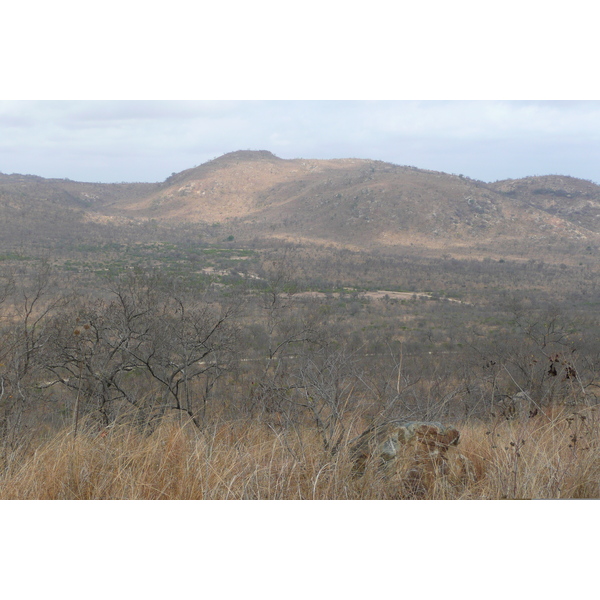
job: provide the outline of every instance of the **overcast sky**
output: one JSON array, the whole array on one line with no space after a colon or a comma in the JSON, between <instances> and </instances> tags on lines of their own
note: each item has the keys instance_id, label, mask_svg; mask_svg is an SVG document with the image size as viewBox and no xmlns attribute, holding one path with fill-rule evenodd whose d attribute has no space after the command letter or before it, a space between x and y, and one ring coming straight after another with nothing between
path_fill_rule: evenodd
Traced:
<instances>
[{"instance_id":1,"label":"overcast sky","mask_svg":"<svg viewBox=\"0 0 600 600\"><path fill-rule=\"evenodd\" d=\"M282 158L367 158L468 176L485 181L548 174L569 175L600 182L600 101L163 101L1 101L0 106L0 171L95 182L163 181L168 175L200 164L228 152L242 149L267 150Z\"/></svg>"},{"instance_id":2,"label":"overcast sky","mask_svg":"<svg viewBox=\"0 0 600 600\"><path fill-rule=\"evenodd\" d=\"M228 152L244 149L266 149L283 158L368 158L469 176L486 181L558 173L600 182L600 98L597 80L597 23L584 0L572 0L566 10L544 10L533 0L507 0L483 4L472 0L395 3L373 0L368 5L328 0L306 0L300 6L265 0L254 2L200 3L196 9L186 0L172 0L167 7L120 0L107 0L101 7L73 12L72 3L60 0L50 4L36 1L7 4L3 18L8 24L0 38L3 63L0 85L0 171L95 182L157 181Z\"/></svg>"}]
</instances>

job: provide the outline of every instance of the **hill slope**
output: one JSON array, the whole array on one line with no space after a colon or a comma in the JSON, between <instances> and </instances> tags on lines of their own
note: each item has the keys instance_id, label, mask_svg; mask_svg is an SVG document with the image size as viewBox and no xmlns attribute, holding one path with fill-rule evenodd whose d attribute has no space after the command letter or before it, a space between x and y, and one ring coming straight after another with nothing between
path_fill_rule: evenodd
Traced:
<instances>
[{"instance_id":1,"label":"hill slope","mask_svg":"<svg viewBox=\"0 0 600 600\"><path fill-rule=\"evenodd\" d=\"M108 214L135 218L193 222L230 223L246 235L251 234L326 243L333 242L355 248L391 247L410 244L436 248L463 247L537 240L547 243L570 240L595 242L600 228L600 186L570 177L530 178L490 184L454 175L362 159L318 160L283 160L266 151L252 152L241 151L227 154L213 161L175 175L144 198L113 203Z\"/></svg>"},{"instance_id":2,"label":"hill slope","mask_svg":"<svg viewBox=\"0 0 600 600\"><path fill-rule=\"evenodd\" d=\"M363 159L313 160L298 159L284 160L266 151L237 151L169 177L165 182L153 184L95 184L17 175L0 175L0 211L5 222L32 217L38 223L59 214L78 222L88 221L221 224L242 238L256 237L295 240L360 249L389 249L412 246L434 251L453 251L485 247L503 252L526 255L533 245L545 248L560 243L600 245L600 186L575 178L559 176L531 177L488 184L460 176Z\"/></svg>"}]
</instances>

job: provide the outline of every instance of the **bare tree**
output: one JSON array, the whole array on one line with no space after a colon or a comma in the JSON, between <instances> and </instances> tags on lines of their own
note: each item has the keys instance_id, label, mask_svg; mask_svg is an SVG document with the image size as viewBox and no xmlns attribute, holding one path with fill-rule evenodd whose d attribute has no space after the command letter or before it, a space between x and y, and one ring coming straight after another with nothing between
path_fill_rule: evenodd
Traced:
<instances>
[{"instance_id":1,"label":"bare tree","mask_svg":"<svg viewBox=\"0 0 600 600\"><path fill-rule=\"evenodd\" d=\"M51 315L57 310L69 302L69 298L58 292L51 268L46 262L33 269L24 269L19 276L19 280L11 273L4 273L4 281L0 289L0 306L2 310L2 325L0 357L0 434L4 449L15 446L19 441L24 413L29 406L37 392L37 380L43 369L42 355L46 351L49 339Z\"/></svg>"},{"instance_id":2,"label":"bare tree","mask_svg":"<svg viewBox=\"0 0 600 600\"><path fill-rule=\"evenodd\" d=\"M153 407L160 415L171 409L186 413L194 424L200 428L215 383L228 368L235 354L235 338L238 330L233 320L239 309L239 302L217 303L206 296L200 297L156 277L136 275L124 278L111 287L112 302L99 302L81 311L74 323L64 315L56 321L53 360L46 365L56 378L47 385L60 383L71 389L79 399L86 398L87 409L98 410L105 423L109 423L111 407L124 400L143 414L148 415L147 397L140 393L140 383L158 385L159 404ZM78 399L73 413L78 412Z\"/></svg>"}]
</instances>

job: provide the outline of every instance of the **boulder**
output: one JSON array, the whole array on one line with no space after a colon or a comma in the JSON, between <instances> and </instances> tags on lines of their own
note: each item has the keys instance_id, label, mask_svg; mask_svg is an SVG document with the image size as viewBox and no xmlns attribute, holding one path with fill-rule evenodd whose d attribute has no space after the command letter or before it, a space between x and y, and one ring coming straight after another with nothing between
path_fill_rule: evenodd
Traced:
<instances>
[{"instance_id":1,"label":"boulder","mask_svg":"<svg viewBox=\"0 0 600 600\"><path fill-rule=\"evenodd\" d=\"M459 454L455 458L456 465L449 469L447 455L450 448L458 445L461 433L455 428L438 422L416 421L391 421L384 424L369 428L351 443L350 454L353 465L352 472L355 477L362 477L369 466L386 477L399 477L405 488L424 492L432 487L437 479L453 474L460 478L473 476L472 466L467 458Z\"/></svg>"}]
</instances>

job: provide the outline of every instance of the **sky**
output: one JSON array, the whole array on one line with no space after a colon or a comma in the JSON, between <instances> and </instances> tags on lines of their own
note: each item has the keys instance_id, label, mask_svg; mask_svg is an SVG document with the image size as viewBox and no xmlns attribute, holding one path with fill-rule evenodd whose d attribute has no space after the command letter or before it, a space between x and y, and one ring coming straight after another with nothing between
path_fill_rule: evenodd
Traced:
<instances>
[{"instance_id":1,"label":"sky","mask_svg":"<svg viewBox=\"0 0 600 600\"><path fill-rule=\"evenodd\" d=\"M0 83L0 172L99 182L143 181L155 182L229 152L243 149L268 150L282 158L365 158L458 174L485 181L549 174L570 175L600 183L600 87L596 75L596 23L585 0L571 0L568 9L557 11L532 0L507 0L482 4L473 0L396 3L374 0L368 4L318 0L288 6L274 1L207 3L193 9L186 0L171 0L168 6L144 5L144 11L134 0L105 0L100 11L92 8L74 11L70 0L32 1L7 5L2 20L8 24L0 38L3 61Z\"/></svg>"},{"instance_id":2,"label":"sky","mask_svg":"<svg viewBox=\"0 0 600 600\"><path fill-rule=\"evenodd\" d=\"M99 182L162 181L173 173L199 165L232 150L268 150L282 158L364 158L463 175L485 181L549 174L569 175L600 183L600 101L590 101L332 100L183 100L16 100L0 102L0 172L38 175L44 177Z\"/></svg>"}]
</instances>

